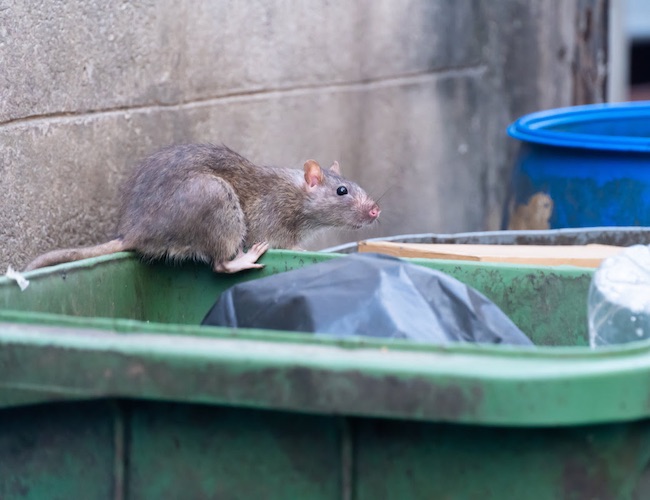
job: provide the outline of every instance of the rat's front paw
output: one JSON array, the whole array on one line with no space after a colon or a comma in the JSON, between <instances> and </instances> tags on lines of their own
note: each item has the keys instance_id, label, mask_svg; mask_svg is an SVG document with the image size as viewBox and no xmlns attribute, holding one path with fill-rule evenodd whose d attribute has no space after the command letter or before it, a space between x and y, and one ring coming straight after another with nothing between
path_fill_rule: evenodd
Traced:
<instances>
[{"instance_id":1,"label":"rat's front paw","mask_svg":"<svg viewBox=\"0 0 650 500\"><path fill-rule=\"evenodd\" d=\"M214 271L220 273L235 273L243 270L263 268L264 264L256 264L257 260L269 249L269 243L264 242L254 244L246 253L240 251L235 258L229 261L225 261L219 262L214 265Z\"/></svg>"}]
</instances>

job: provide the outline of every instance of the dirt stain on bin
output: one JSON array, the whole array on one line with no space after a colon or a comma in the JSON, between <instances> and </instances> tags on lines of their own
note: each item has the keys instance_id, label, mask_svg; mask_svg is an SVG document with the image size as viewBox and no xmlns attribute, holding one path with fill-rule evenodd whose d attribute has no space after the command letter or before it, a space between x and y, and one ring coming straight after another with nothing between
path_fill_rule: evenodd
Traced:
<instances>
[{"instance_id":1,"label":"dirt stain on bin","mask_svg":"<svg viewBox=\"0 0 650 500\"><path fill-rule=\"evenodd\" d=\"M467 415L475 415L479 410L483 397L483 392L479 385L473 385L468 388L453 384L437 384L421 377L374 376L357 371L322 371L298 367L285 370L275 370L271 369L243 374L237 382L243 392L247 392L253 387L264 387L263 394L258 394L270 403L283 407L287 405L307 410L326 410L330 412L349 411L361 414L372 413L410 415L416 418L437 418L445 420L455 420Z\"/></svg>"},{"instance_id":2,"label":"dirt stain on bin","mask_svg":"<svg viewBox=\"0 0 650 500\"><path fill-rule=\"evenodd\" d=\"M511 207L511 214L508 229L513 230L545 230L550 228L550 220L553 210L553 201L549 195L542 192L540 192L533 195L526 204Z\"/></svg>"},{"instance_id":3,"label":"dirt stain on bin","mask_svg":"<svg viewBox=\"0 0 650 500\"><path fill-rule=\"evenodd\" d=\"M588 464L582 459L571 457L567 459L563 467L562 476L563 498L572 499L612 499L617 498L610 489L610 481L609 468L603 460L590 455Z\"/></svg>"}]
</instances>

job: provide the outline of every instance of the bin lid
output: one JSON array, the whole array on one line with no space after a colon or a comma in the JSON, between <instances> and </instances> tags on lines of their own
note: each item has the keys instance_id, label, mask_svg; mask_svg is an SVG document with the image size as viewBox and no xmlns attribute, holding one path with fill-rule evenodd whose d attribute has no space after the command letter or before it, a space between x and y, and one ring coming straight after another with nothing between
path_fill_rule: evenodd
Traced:
<instances>
[{"instance_id":1,"label":"bin lid","mask_svg":"<svg viewBox=\"0 0 650 500\"><path fill-rule=\"evenodd\" d=\"M568 107L546 110L524 115L511 124L506 130L511 137L530 143L552 146L599 150L650 153L650 100L632 103L596 104Z\"/></svg>"}]
</instances>

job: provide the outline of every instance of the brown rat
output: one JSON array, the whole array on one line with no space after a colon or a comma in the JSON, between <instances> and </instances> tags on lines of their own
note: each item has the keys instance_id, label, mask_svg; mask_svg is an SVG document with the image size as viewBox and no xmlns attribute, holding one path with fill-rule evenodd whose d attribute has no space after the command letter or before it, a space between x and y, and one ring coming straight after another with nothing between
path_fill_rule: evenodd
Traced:
<instances>
[{"instance_id":1,"label":"brown rat","mask_svg":"<svg viewBox=\"0 0 650 500\"><path fill-rule=\"evenodd\" d=\"M377 220L380 210L377 204L356 184L341 177L338 162L325 171L313 160L306 161L303 171L287 168L257 166L227 147L203 144L192 144L165 148L144 160L134 171L123 193L116 239L97 246L52 251L37 258L26 267L26 271L61 263L123 251L135 251L149 259L193 260L210 263L215 271L231 273L246 269L264 267L255 261L269 248L294 248L303 240L321 228L360 228Z\"/></svg>"}]
</instances>

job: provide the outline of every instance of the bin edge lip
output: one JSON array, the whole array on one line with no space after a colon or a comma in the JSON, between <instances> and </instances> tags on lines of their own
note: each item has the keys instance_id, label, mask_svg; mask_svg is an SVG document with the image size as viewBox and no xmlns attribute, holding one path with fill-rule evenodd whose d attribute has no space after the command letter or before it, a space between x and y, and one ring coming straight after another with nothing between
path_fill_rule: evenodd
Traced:
<instances>
[{"instance_id":1,"label":"bin edge lip","mask_svg":"<svg viewBox=\"0 0 650 500\"><path fill-rule=\"evenodd\" d=\"M454 342L447 344L432 344L412 342L400 339L378 339L356 336L345 338L322 336L305 336L305 333L274 330L189 325L170 323L145 323L137 320L96 317L84 318L52 313L30 313L30 320L23 311L0 310L0 343L20 341L20 337L7 336L3 328L34 330L48 336L47 331L66 331L70 336L50 335L47 345L65 347L70 339L82 338L86 331L104 332L104 337L111 337L119 343L120 338L133 337L144 338L149 336L168 340L179 339L196 339L216 343L223 341L259 342L289 348L296 343L316 349L340 349L345 352L363 351L379 353L382 358L390 354L453 360L458 357L469 357L497 364L508 362L546 363L555 361L570 364L579 363L581 367L598 363L619 363L627 359L647 360L650 370L650 339L593 348L589 346L539 346ZM602 373L592 366L587 370L592 375ZM164 350L170 348L163 339L160 347ZM556 378L558 373L548 373L549 378ZM499 377L498 372L493 372L493 376Z\"/></svg>"},{"instance_id":2,"label":"bin edge lip","mask_svg":"<svg viewBox=\"0 0 650 500\"><path fill-rule=\"evenodd\" d=\"M500 238L539 236L578 236L612 232L617 233L636 233L643 234L650 233L650 227L646 226L596 226L592 227L572 228L561 228L542 230L496 230L450 233L412 233L366 238L361 240L347 242L317 250L322 253L340 253L344 254L357 251L359 243L368 242L383 242L410 243L416 240L440 240L446 243L452 243L456 240L466 238ZM501 244L514 244L512 243L497 243Z\"/></svg>"},{"instance_id":3,"label":"bin edge lip","mask_svg":"<svg viewBox=\"0 0 650 500\"><path fill-rule=\"evenodd\" d=\"M457 371L444 375L433 365L423 372L411 369L406 372L399 369L378 370L370 358L359 366L350 364L350 359L334 366L314 358L304 357L296 364L259 358L262 349L257 349L257 361L238 346L219 345L209 350L222 360L216 364L210 353L198 346L173 344L167 339L151 334L129 336L102 334L85 338L74 335L81 343L74 342L64 347L47 335L48 327L36 327L29 335L13 331L11 343L45 352L50 359L57 348L67 360L69 356L84 356L89 352L102 353L103 360L111 353L120 363L118 372L138 376L148 373L150 366L160 367L162 362L172 373L189 381L187 367L198 362L203 370L208 366L226 365L240 367L243 360L247 361L247 372L261 373L268 381L268 370L278 369L282 379L290 380L292 374L315 374L308 381L336 379L338 373L361 374L379 381L406 380L409 398L415 398L423 389L432 388L434 397L440 391L442 405L448 396L460 397L470 407L451 414L434 406L425 411L393 406L388 399L375 408L360 406L349 398L339 401L331 408L317 398L304 402L300 395L280 401L263 397L259 400L217 389L207 392L197 390L179 399L174 391L128 383L128 376L119 383L96 384L102 377L70 385L55 380L60 373L43 372L24 380L23 370L19 370L6 380L0 380L0 390L11 390L33 395L31 403L106 397L173 400L263 408L281 409L320 414L331 413L475 425L504 425L521 427L561 425L566 426L630 421L650 417L650 407L647 400L638 398L624 390L614 391L616 397L607 405L600 405L595 412L585 412L580 402L562 401L561 395L592 390L602 376L615 377L619 388L626 386L627 374L646 395L649 381L650 361L647 352L642 366L627 367L621 371L582 369L569 381L564 374L547 372L544 376L529 376L520 372L517 377L478 378L475 369L473 375ZM534 406L538 399L538 387L557 396L549 407L533 409L522 405L510 415L501 408L492 408L493 403L516 391L522 401ZM331 346L324 346L330 356L339 356ZM107 367L92 365L100 373ZM218 339L231 344L233 339ZM484 406L485 397L492 403ZM1 403L0 408L11 406Z\"/></svg>"},{"instance_id":4,"label":"bin edge lip","mask_svg":"<svg viewBox=\"0 0 650 500\"><path fill-rule=\"evenodd\" d=\"M598 134L588 134L552 131L546 127L600 120L611 120L623 118L646 116L650 119L650 101L639 101L637 102L591 104L587 105L557 108L530 113L519 118L507 127L507 133L512 137L521 141L540 145L604 151L650 153L650 138L646 138L631 136L613 136Z\"/></svg>"}]
</instances>

